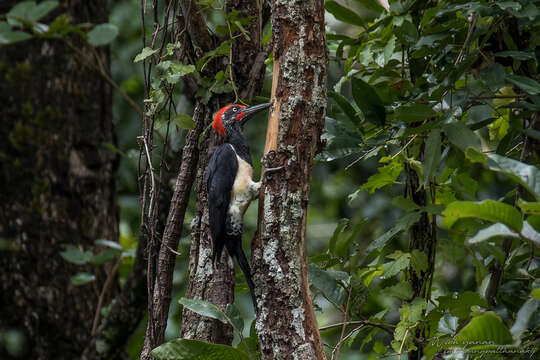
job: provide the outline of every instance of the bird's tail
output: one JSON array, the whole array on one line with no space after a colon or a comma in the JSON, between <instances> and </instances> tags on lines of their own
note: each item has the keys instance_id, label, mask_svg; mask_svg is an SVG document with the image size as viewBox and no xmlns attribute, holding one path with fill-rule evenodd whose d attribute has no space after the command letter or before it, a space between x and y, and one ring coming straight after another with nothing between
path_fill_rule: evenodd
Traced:
<instances>
[{"instance_id":1,"label":"bird's tail","mask_svg":"<svg viewBox=\"0 0 540 360\"><path fill-rule=\"evenodd\" d=\"M249 289L254 308L255 312L257 309L254 290L254 285L252 279L250 267L248 261L242 248L241 241L234 241L231 249L227 249L232 256L236 257L236 258L241 269L245 276Z\"/></svg>"}]
</instances>

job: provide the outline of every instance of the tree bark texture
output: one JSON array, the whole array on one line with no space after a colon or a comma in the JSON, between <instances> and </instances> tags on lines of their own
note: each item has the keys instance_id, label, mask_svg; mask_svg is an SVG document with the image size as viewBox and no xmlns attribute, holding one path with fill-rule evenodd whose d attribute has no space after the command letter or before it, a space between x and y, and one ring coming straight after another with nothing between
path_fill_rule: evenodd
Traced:
<instances>
[{"instance_id":1,"label":"tree bark texture","mask_svg":"<svg viewBox=\"0 0 540 360\"><path fill-rule=\"evenodd\" d=\"M259 226L252 248L252 259L257 307L256 329L261 343L262 359L325 359L323 348L312 304L307 275L307 264L305 227L313 160L323 127L326 102L326 83L328 60L325 36L324 13L324 2L319 0L307 2L273 0L272 5L272 27L274 42L275 79L273 99L274 103L272 118L279 119L276 146L273 153L267 154L265 167L285 166L282 170L273 173L264 181L259 202Z\"/></svg>"},{"instance_id":2,"label":"tree bark texture","mask_svg":"<svg viewBox=\"0 0 540 360\"><path fill-rule=\"evenodd\" d=\"M0 179L0 236L8 246L0 249L0 331L17 330L24 334L23 359L78 359L89 340L99 295L106 276L104 269L88 265L73 265L60 256L64 244L74 245L83 250L92 250L96 239L118 240L118 210L115 204L115 169L116 155L103 145L114 141L111 107L111 89L107 82L93 70L85 66L85 61L61 40L34 39L13 45L1 47L0 56L0 92L2 99L0 118ZM65 11L72 23L102 23L108 20L108 1L100 0L91 2L61 2L61 6L53 15ZM69 279L79 271L94 273L97 279L93 283L83 286L72 286ZM80 38L73 37L69 40L88 60L94 57L94 49ZM107 70L109 66L108 48L102 47L95 50ZM0 13L6 13L17 1L4 1L0 6ZM9 356L0 346L0 358L9 360ZM106 298L110 299L114 294L114 285Z\"/></svg>"},{"instance_id":3,"label":"tree bark texture","mask_svg":"<svg viewBox=\"0 0 540 360\"><path fill-rule=\"evenodd\" d=\"M410 282L413 290L413 299L420 297L421 298L429 299L431 283L434 271L436 243L436 227L435 218L429 216L427 212L422 212L419 221L412 225L410 230L409 247L410 252L417 250L424 253L428 260L428 269L419 273L411 266L409 269ZM409 165L405 164L406 184L405 191L407 197L420 207L424 207L428 205L429 199L427 189L433 190L433 185L427 184L425 188L420 185L420 180L416 171ZM423 349L424 345L421 339L425 338L426 329L422 326L418 326L415 330L415 345L417 349L409 352L409 359L421 359L423 355ZM419 160L423 161L425 144L423 142L420 146ZM431 198L433 198L433 192Z\"/></svg>"},{"instance_id":4,"label":"tree bark texture","mask_svg":"<svg viewBox=\"0 0 540 360\"><path fill-rule=\"evenodd\" d=\"M192 243L190 251L189 284L185 297L202 299L209 301L224 310L226 306L234 301L234 265L225 249L219 265L215 270L212 264L212 241L210 234L205 176L206 167L210 158L216 147L222 143L222 139L211 130L211 135L205 138L201 145L201 154L197 174L197 206L191 226ZM233 44L233 51L232 68L236 87L243 100L249 100L260 92L263 83L265 70L264 62L266 53L261 49L261 5L259 1L239 0L229 0L227 4L227 11L239 11L239 18L255 18L252 22L244 27L250 34L250 41L241 36L236 38ZM185 309L182 316L183 320L180 337L202 340L215 343L231 344L233 339L232 327L217 320L204 317ZM234 100L230 93L213 97L208 114L207 124L210 124L212 114L220 108Z\"/></svg>"}]
</instances>

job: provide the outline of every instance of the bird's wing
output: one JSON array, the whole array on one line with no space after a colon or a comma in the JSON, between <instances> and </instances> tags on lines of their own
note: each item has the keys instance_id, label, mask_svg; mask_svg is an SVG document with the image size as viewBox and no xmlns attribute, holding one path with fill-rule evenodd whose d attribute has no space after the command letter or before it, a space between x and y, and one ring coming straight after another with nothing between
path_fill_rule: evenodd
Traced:
<instances>
[{"instance_id":1,"label":"bird's wing","mask_svg":"<svg viewBox=\"0 0 540 360\"><path fill-rule=\"evenodd\" d=\"M224 244L225 226L226 220L232 189L238 168L237 156L233 147L229 144L223 144L215 151L210 160L206 172L206 180L208 196L209 220L213 244L213 251L214 263L219 261Z\"/></svg>"}]
</instances>

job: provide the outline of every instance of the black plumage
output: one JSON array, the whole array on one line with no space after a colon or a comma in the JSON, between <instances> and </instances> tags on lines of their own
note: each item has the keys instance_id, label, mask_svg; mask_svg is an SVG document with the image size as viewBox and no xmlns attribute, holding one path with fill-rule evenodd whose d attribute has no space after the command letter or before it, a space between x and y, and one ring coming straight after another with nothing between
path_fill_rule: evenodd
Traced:
<instances>
[{"instance_id":1,"label":"black plumage","mask_svg":"<svg viewBox=\"0 0 540 360\"><path fill-rule=\"evenodd\" d=\"M257 105L249 108L235 104L223 108L214 116L213 129L225 138L225 143L217 148L210 160L206 172L206 183L208 196L209 219L211 235L213 243L213 262L215 267L219 264L224 246L232 258L236 259L247 281L254 307L256 308L256 304L250 266L242 247L243 215L252 200L257 197L260 184L252 181L252 170L249 146L241 131L241 125L249 115L268 107L272 104Z\"/></svg>"}]
</instances>

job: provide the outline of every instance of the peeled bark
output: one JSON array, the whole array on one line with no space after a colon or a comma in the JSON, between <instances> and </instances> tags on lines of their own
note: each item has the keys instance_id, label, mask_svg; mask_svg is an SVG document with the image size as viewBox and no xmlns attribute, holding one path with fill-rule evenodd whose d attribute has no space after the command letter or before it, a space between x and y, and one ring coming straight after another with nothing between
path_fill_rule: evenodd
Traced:
<instances>
[{"instance_id":1,"label":"peeled bark","mask_svg":"<svg viewBox=\"0 0 540 360\"><path fill-rule=\"evenodd\" d=\"M267 139L268 150L274 150L266 158L266 167L285 166L264 181L259 202L259 226L252 248L252 263L258 308L256 322L256 329L261 343L262 359L324 359L325 356L312 304L307 274L306 237L306 217L313 161L323 126L326 101L326 81L328 60L325 38L324 15L324 2L319 0L311 2L295 1L288 2L272 1L272 28L274 39L274 90L272 95L274 106L269 125L270 130Z\"/></svg>"},{"instance_id":2,"label":"peeled bark","mask_svg":"<svg viewBox=\"0 0 540 360\"><path fill-rule=\"evenodd\" d=\"M0 182L0 236L7 247L0 249L0 331L17 330L25 337L21 358L36 359L78 359L90 339L92 326L100 292L106 276L102 267L71 264L59 255L64 244L70 244L84 250L92 250L96 239L116 240L118 235L118 210L115 204L115 169L116 155L105 147L105 143L114 143L111 107L111 88L102 76L84 65L86 59L93 59L94 51L83 39L72 37L71 41L85 58L78 55L61 40L49 39L34 39L0 48L0 91L3 100L0 115ZM92 2L62 2L61 8L55 12L66 11L72 23L107 23L108 12L107 1L101 0ZM83 271L96 274L96 282L83 286L73 286L70 281L71 276ZM108 47L95 49L107 70L109 61ZM0 7L0 13L6 13L16 1L4 1ZM0 346L0 358L9 359L10 355ZM104 305L115 294L113 285L106 297Z\"/></svg>"}]
</instances>

